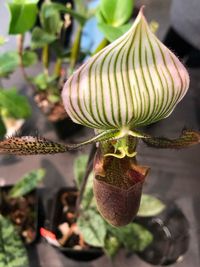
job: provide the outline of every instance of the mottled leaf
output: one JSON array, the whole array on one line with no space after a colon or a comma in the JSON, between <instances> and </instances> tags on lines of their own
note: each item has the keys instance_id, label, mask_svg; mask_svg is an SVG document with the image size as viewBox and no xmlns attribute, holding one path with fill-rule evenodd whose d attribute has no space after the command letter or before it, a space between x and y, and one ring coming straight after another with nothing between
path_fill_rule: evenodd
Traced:
<instances>
[{"instance_id":1,"label":"mottled leaf","mask_svg":"<svg viewBox=\"0 0 200 267\"><path fill-rule=\"evenodd\" d=\"M147 216L154 216L158 214L164 210L165 208L165 207L164 203L159 200L159 199L152 196L151 195L143 194L141 198L140 207L137 215L140 216L146 217Z\"/></svg>"},{"instance_id":2,"label":"mottled leaf","mask_svg":"<svg viewBox=\"0 0 200 267\"><path fill-rule=\"evenodd\" d=\"M146 229L142 226L138 224L134 223L132 223L128 225L120 228L115 228L111 226L109 227L109 231L111 232L113 236L115 236L118 240L127 250L132 251L142 251L152 242L153 238L152 234Z\"/></svg>"},{"instance_id":3,"label":"mottled leaf","mask_svg":"<svg viewBox=\"0 0 200 267\"><path fill-rule=\"evenodd\" d=\"M29 265L28 259L27 252L20 237L17 232L14 226L9 219L6 218L1 215L0 216L0 266L3 267L7 266L8 267L28 267Z\"/></svg>"},{"instance_id":4,"label":"mottled leaf","mask_svg":"<svg viewBox=\"0 0 200 267\"><path fill-rule=\"evenodd\" d=\"M86 243L87 243L90 245L97 247L103 247L104 245L106 233L106 226L105 222L99 214L95 211L91 209L90 209L86 211L79 217L78 222L78 226L81 232Z\"/></svg>"},{"instance_id":5,"label":"mottled leaf","mask_svg":"<svg viewBox=\"0 0 200 267\"><path fill-rule=\"evenodd\" d=\"M140 203L140 207L137 215L140 216L145 217L150 216L154 216L158 214L164 210L165 208L165 204L157 198L153 196L145 194L142 194L141 202Z\"/></svg>"},{"instance_id":6,"label":"mottled leaf","mask_svg":"<svg viewBox=\"0 0 200 267\"><path fill-rule=\"evenodd\" d=\"M39 170L31 171L31 172L26 174L22 179L18 181L10 191L9 194L10 197L15 198L23 196L27 194L36 188L39 183L41 182L45 175L45 170L43 169L37 169Z\"/></svg>"},{"instance_id":7,"label":"mottled leaf","mask_svg":"<svg viewBox=\"0 0 200 267\"><path fill-rule=\"evenodd\" d=\"M115 236L109 236L105 239L105 243L104 250L109 257L113 258L115 256L122 245L119 241Z\"/></svg>"}]
</instances>

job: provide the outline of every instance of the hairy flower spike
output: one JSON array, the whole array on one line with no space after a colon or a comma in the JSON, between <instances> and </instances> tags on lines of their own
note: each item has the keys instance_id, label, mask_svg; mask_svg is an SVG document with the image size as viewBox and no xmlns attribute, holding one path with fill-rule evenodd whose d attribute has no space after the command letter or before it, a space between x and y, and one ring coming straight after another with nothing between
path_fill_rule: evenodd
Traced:
<instances>
[{"instance_id":1,"label":"hairy flower spike","mask_svg":"<svg viewBox=\"0 0 200 267\"><path fill-rule=\"evenodd\" d=\"M66 111L74 122L93 128L102 130L111 129L121 129L125 127L132 129L139 126L147 125L160 120L170 115L177 104L183 97L187 91L189 84L189 77L187 71L178 59L168 48L163 45L151 31L141 9L133 25L129 31L90 59L83 65L68 79L63 90L62 95Z\"/></svg>"}]
</instances>

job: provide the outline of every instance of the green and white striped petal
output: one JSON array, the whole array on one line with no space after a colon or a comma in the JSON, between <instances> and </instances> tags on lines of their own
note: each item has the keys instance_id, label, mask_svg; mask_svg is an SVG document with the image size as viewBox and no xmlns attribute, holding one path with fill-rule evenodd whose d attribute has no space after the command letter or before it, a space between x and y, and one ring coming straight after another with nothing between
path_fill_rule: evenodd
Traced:
<instances>
[{"instance_id":1,"label":"green and white striped petal","mask_svg":"<svg viewBox=\"0 0 200 267\"><path fill-rule=\"evenodd\" d=\"M103 130L108 129L118 129L127 128L132 129L139 126L147 125L160 120L170 115L177 104L183 97L186 93L189 86L189 77L185 68L175 55L169 49L163 45L151 31L141 9L133 25L129 31L91 58L83 65L69 78L64 87L62 94L65 108L71 119L75 122L89 127Z\"/></svg>"}]
</instances>

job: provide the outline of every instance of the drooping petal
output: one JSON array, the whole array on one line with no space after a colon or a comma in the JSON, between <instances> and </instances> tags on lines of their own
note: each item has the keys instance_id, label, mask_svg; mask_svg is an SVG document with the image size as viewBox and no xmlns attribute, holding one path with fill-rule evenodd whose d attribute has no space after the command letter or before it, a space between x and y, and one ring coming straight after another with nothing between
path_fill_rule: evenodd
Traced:
<instances>
[{"instance_id":1,"label":"drooping petal","mask_svg":"<svg viewBox=\"0 0 200 267\"><path fill-rule=\"evenodd\" d=\"M189 84L189 77L187 71L178 59L168 48L164 46L150 30L145 18L141 10L133 25L129 31L91 58L83 65L69 78L64 87L62 94L65 108L72 120L76 122L92 128L101 129L120 129L126 126L133 128L138 126L147 125L169 116L177 104L183 97L187 91Z\"/></svg>"}]
</instances>

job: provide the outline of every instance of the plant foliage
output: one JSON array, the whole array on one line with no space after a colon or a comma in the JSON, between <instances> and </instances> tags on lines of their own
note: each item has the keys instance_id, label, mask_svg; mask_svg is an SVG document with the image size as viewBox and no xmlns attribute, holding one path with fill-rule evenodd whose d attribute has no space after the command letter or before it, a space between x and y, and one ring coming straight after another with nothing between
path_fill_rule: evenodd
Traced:
<instances>
[{"instance_id":1,"label":"plant foliage","mask_svg":"<svg viewBox=\"0 0 200 267\"><path fill-rule=\"evenodd\" d=\"M9 197L15 198L23 196L27 194L36 188L37 185L41 182L45 175L45 170L43 169L37 169L39 170L31 171L31 172L26 174L22 179L18 181L15 185L10 191L9 193Z\"/></svg>"},{"instance_id":2,"label":"plant foliage","mask_svg":"<svg viewBox=\"0 0 200 267\"><path fill-rule=\"evenodd\" d=\"M6 52L1 55L0 56L0 77L6 77L14 71L18 67L19 63L19 57L17 53L18 52L12 51L10 52Z\"/></svg>"},{"instance_id":3,"label":"plant foliage","mask_svg":"<svg viewBox=\"0 0 200 267\"><path fill-rule=\"evenodd\" d=\"M13 2L9 2L8 5L11 16L9 31L10 34L23 34L28 31L34 26L37 16L38 11L37 4L39 0L30 0L32 1L26 0L14 0Z\"/></svg>"},{"instance_id":4,"label":"plant foliage","mask_svg":"<svg viewBox=\"0 0 200 267\"><path fill-rule=\"evenodd\" d=\"M127 22L130 18L132 14L134 5L134 1L132 0L108 0L110 1L105 0L101 0L100 3L100 5L98 13L98 20L103 23L117 27L122 25Z\"/></svg>"},{"instance_id":5,"label":"plant foliage","mask_svg":"<svg viewBox=\"0 0 200 267\"><path fill-rule=\"evenodd\" d=\"M159 200L159 199L152 196L151 195L143 194L141 198L140 209L139 207L138 216L146 217L149 216L154 216L162 212L165 208L165 207L164 203Z\"/></svg>"},{"instance_id":6,"label":"plant foliage","mask_svg":"<svg viewBox=\"0 0 200 267\"><path fill-rule=\"evenodd\" d=\"M16 230L14 226L9 219L4 217L0 214L0 266L3 267L7 266L8 267L28 267L29 265L27 253L22 241Z\"/></svg>"},{"instance_id":7,"label":"plant foliage","mask_svg":"<svg viewBox=\"0 0 200 267\"><path fill-rule=\"evenodd\" d=\"M8 89L5 90L1 89L0 90L0 107L1 115L5 117L10 117L18 119L21 118L28 118L31 114L31 110L30 106L26 97L21 95L17 92L16 88L12 88Z\"/></svg>"},{"instance_id":8,"label":"plant foliage","mask_svg":"<svg viewBox=\"0 0 200 267\"><path fill-rule=\"evenodd\" d=\"M104 245L106 234L106 224L102 217L95 211L91 209L85 211L78 221L78 226L84 238L85 242L93 246L98 247L104 247Z\"/></svg>"}]
</instances>

